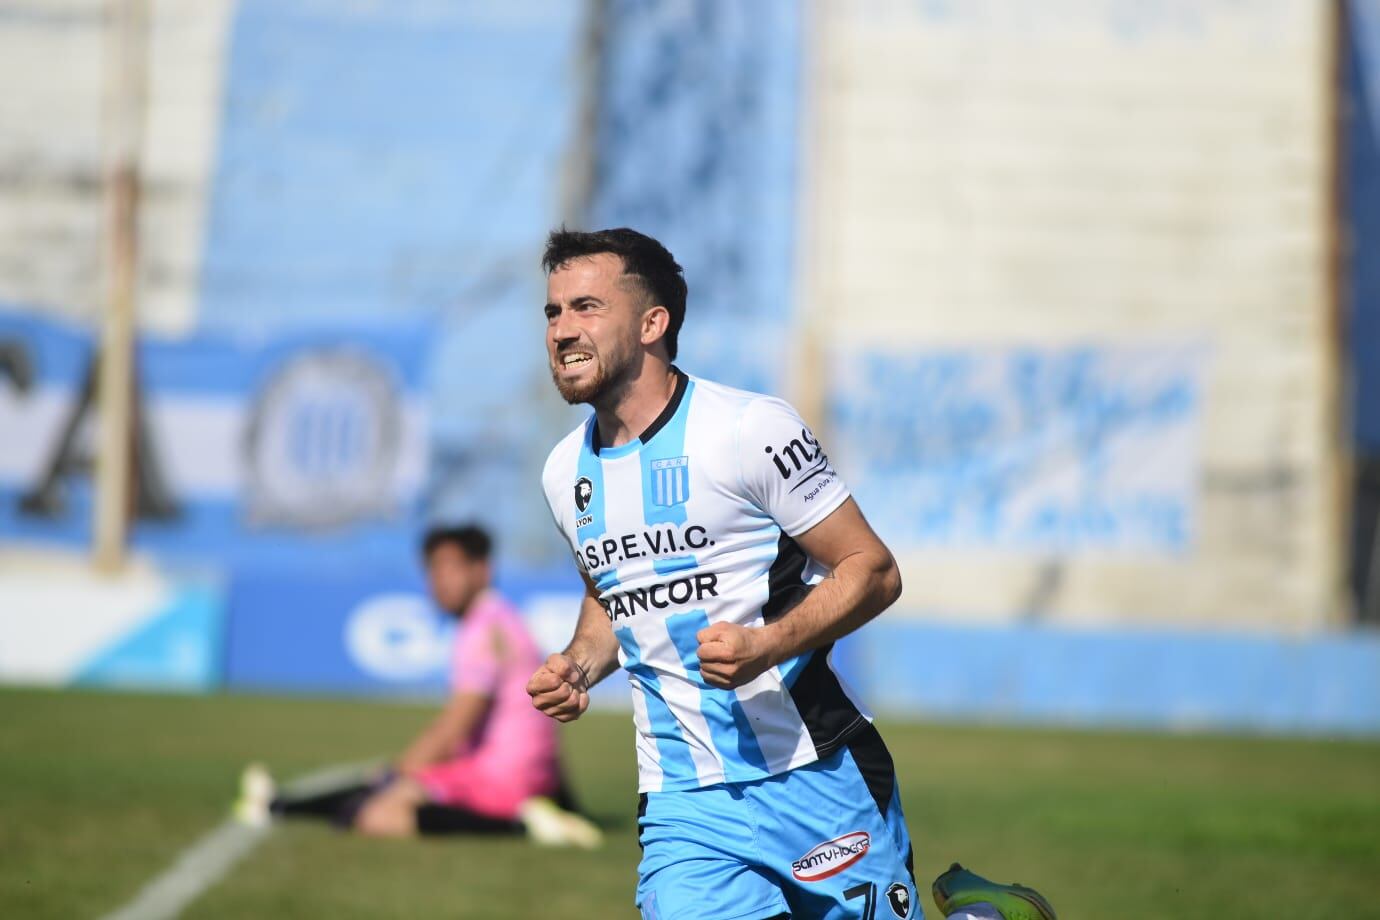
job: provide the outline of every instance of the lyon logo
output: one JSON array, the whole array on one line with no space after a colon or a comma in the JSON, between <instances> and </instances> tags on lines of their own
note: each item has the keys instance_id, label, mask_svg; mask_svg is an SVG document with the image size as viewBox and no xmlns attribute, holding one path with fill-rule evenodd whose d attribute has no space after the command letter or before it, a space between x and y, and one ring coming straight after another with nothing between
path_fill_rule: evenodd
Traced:
<instances>
[{"instance_id":1,"label":"lyon logo","mask_svg":"<svg viewBox=\"0 0 1380 920\"><path fill-rule=\"evenodd\" d=\"M792 874L798 881L813 882L828 878L841 872L864 857L870 845L870 835L863 830L841 836L820 844L792 863Z\"/></svg>"},{"instance_id":2,"label":"lyon logo","mask_svg":"<svg viewBox=\"0 0 1380 920\"><path fill-rule=\"evenodd\" d=\"M589 506L593 497L593 483L588 477L580 477L575 484L575 501L578 512L584 512Z\"/></svg>"}]
</instances>

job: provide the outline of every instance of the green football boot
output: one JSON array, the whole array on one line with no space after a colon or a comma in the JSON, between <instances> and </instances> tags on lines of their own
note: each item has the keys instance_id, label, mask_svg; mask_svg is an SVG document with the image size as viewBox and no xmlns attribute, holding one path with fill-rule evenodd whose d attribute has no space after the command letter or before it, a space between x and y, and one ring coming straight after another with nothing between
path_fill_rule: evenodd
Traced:
<instances>
[{"instance_id":1,"label":"green football boot","mask_svg":"<svg viewBox=\"0 0 1380 920\"><path fill-rule=\"evenodd\" d=\"M953 863L949 870L935 880L932 887L933 897L941 913L946 915L959 908L985 902L994 906L1006 920L1057 920L1055 911L1045 898L1033 889L1018 884L1008 885L997 884L963 868L959 863Z\"/></svg>"}]
</instances>

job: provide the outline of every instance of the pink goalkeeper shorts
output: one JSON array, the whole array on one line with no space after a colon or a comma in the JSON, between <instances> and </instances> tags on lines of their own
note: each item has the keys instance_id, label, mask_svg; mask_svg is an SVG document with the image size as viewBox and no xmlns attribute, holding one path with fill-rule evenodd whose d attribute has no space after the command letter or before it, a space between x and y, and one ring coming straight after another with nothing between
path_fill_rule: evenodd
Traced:
<instances>
[{"instance_id":1,"label":"pink goalkeeper shorts","mask_svg":"<svg viewBox=\"0 0 1380 920\"><path fill-rule=\"evenodd\" d=\"M490 817L509 819L516 818L521 804L530 797L553 794L558 783L554 771L543 777L532 776L530 771L514 770L511 764L492 764L484 759L470 756L453 759L413 772L412 776L424 786L433 801L438 804L461 808Z\"/></svg>"}]
</instances>

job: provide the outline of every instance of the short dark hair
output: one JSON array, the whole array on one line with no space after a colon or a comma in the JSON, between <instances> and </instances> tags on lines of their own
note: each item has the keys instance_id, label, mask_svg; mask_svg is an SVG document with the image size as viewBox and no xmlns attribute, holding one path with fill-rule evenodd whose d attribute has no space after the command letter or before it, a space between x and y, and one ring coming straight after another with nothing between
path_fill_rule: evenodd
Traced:
<instances>
[{"instance_id":1,"label":"short dark hair","mask_svg":"<svg viewBox=\"0 0 1380 920\"><path fill-rule=\"evenodd\" d=\"M669 356L673 360L677 355L678 335L684 320L688 290L682 268L667 249L656 239L629 228L618 228L587 232L567 230L563 227L550 233L542 261L543 269L549 274L573 259L604 253L618 254L622 261L625 274L636 279L652 303L666 308L670 316L669 326L664 338Z\"/></svg>"},{"instance_id":2,"label":"short dark hair","mask_svg":"<svg viewBox=\"0 0 1380 920\"><path fill-rule=\"evenodd\" d=\"M445 544L455 544L471 561L487 561L492 553L492 539L486 530L474 524L436 526L427 531L422 542L423 559L428 561L435 550Z\"/></svg>"}]
</instances>

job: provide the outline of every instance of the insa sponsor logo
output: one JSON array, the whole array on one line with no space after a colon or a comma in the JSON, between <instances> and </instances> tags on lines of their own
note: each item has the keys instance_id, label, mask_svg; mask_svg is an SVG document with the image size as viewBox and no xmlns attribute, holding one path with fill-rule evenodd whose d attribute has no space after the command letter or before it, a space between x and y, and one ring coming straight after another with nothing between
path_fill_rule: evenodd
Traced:
<instances>
[{"instance_id":1,"label":"insa sponsor logo","mask_svg":"<svg viewBox=\"0 0 1380 920\"><path fill-rule=\"evenodd\" d=\"M802 428L799 437L793 438L782 447L778 449L769 446L765 446L765 453L770 456L774 467L781 478L788 482L797 477L801 480L789 490L793 492L817 475L830 470L830 461L819 443L807 428Z\"/></svg>"},{"instance_id":2,"label":"insa sponsor logo","mask_svg":"<svg viewBox=\"0 0 1380 920\"><path fill-rule=\"evenodd\" d=\"M856 831L820 844L792 863L792 874L798 881L813 882L832 877L862 859L870 846L870 835L864 831Z\"/></svg>"}]
</instances>

